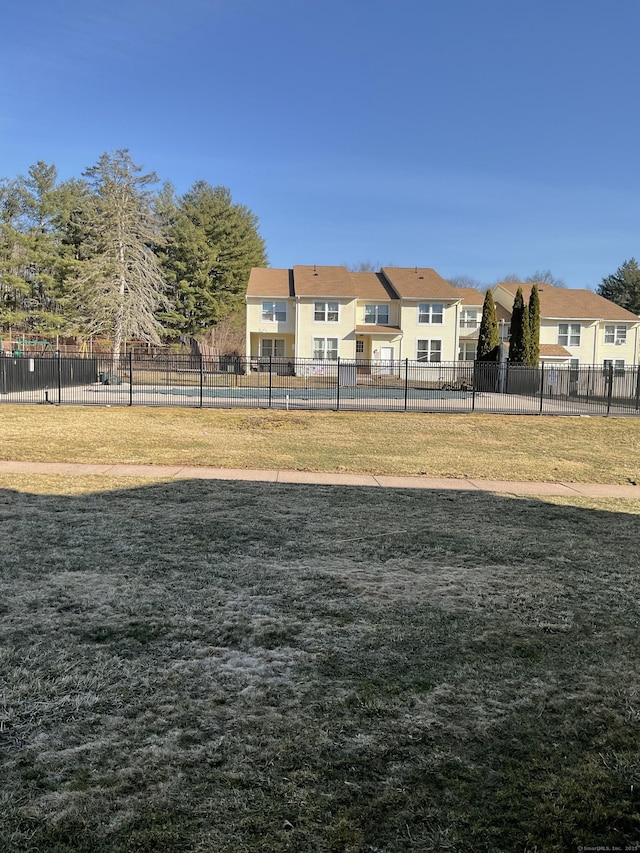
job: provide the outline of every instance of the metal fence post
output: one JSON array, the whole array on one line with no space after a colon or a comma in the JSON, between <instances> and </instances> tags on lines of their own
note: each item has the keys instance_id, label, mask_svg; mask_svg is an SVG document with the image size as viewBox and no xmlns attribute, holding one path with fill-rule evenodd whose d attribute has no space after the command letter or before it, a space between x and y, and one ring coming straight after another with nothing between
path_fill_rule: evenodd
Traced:
<instances>
[{"instance_id":1,"label":"metal fence post","mask_svg":"<svg viewBox=\"0 0 640 853\"><path fill-rule=\"evenodd\" d=\"M337 359L336 394L336 411L338 411L340 407L340 358L339 355Z\"/></svg>"},{"instance_id":2,"label":"metal fence post","mask_svg":"<svg viewBox=\"0 0 640 853\"><path fill-rule=\"evenodd\" d=\"M272 357L270 354L269 359L269 376L268 399L268 407L271 408L272 406Z\"/></svg>"},{"instance_id":3,"label":"metal fence post","mask_svg":"<svg viewBox=\"0 0 640 853\"><path fill-rule=\"evenodd\" d=\"M56 353L57 365L57 379L58 401L58 405L62 404L61 403L61 390L62 386L61 377L61 362L59 349Z\"/></svg>"},{"instance_id":4,"label":"metal fence post","mask_svg":"<svg viewBox=\"0 0 640 853\"><path fill-rule=\"evenodd\" d=\"M607 370L608 376L608 382L607 405L607 415L609 415L611 406L612 395L613 387L613 376L614 372L613 367L613 361L608 366Z\"/></svg>"},{"instance_id":5,"label":"metal fence post","mask_svg":"<svg viewBox=\"0 0 640 853\"><path fill-rule=\"evenodd\" d=\"M544 386L544 363L542 363L540 370L540 405L539 414L543 414Z\"/></svg>"},{"instance_id":6,"label":"metal fence post","mask_svg":"<svg viewBox=\"0 0 640 853\"><path fill-rule=\"evenodd\" d=\"M472 414L475 410L476 389L478 374L478 363L477 358L474 362L472 377L472 404L471 408Z\"/></svg>"},{"instance_id":7,"label":"metal fence post","mask_svg":"<svg viewBox=\"0 0 640 853\"><path fill-rule=\"evenodd\" d=\"M199 354L200 367L199 386L199 407L202 408L203 406L203 356L201 351Z\"/></svg>"},{"instance_id":8,"label":"metal fence post","mask_svg":"<svg viewBox=\"0 0 640 853\"><path fill-rule=\"evenodd\" d=\"M408 358L405 358L405 376L404 399L404 410L407 411L408 405Z\"/></svg>"},{"instance_id":9,"label":"metal fence post","mask_svg":"<svg viewBox=\"0 0 640 853\"><path fill-rule=\"evenodd\" d=\"M132 351L130 351L128 355L129 357L129 406L132 407L133 405L133 372Z\"/></svg>"},{"instance_id":10,"label":"metal fence post","mask_svg":"<svg viewBox=\"0 0 640 853\"><path fill-rule=\"evenodd\" d=\"M636 369L636 385L635 398L636 396L635 406L636 412L640 407L640 365L637 365L635 369Z\"/></svg>"}]
</instances>

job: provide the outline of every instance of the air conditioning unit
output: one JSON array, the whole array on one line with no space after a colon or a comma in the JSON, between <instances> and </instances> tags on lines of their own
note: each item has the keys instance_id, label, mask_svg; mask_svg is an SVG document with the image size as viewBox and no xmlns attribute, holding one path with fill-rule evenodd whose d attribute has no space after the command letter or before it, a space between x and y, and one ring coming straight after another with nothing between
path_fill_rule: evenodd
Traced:
<instances>
[{"instance_id":1,"label":"air conditioning unit","mask_svg":"<svg viewBox=\"0 0 640 853\"><path fill-rule=\"evenodd\" d=\"M617 345L623 345L627 342L619 339L615 341L616 346Z\"/></svg>"}]
</instances>

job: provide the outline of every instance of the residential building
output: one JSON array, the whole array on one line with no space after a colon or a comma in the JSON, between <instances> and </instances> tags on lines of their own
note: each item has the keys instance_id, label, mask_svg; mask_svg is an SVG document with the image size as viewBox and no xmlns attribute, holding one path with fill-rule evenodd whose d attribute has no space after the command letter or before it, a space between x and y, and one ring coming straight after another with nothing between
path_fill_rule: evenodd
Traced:
<instances>
[{"instance_id":1,"label":"residential building","mask_svg":"<svg viewBox=\"0 0 640 853\"><path fill-rule=\"evenodd\" d=\"M605 365L612 364L617 369L637 365L640 340L640 318L625 309L589 290L560 288L541 282L538 286L540 303L540 360L544 363L574 366L593 364ZM522 287L525 303L528 301L531 283L503 282L495 286L493 292L496 305L510 312L518 287Z\"/></svg>"},{"instance_id":2,"label":"residential building","mask_svg":"<svg viewBox=\"0 0 640 853\"><path fill-rule=\"evenodd\" d=\"M433 269L384 267L378 272L351 272L344 266L301 265L288 269L253 268L249 281L246 298L246 353L257 362L272 358L291 360L296 358L326 361L344 359L384 364L403 359L432 363L475 360L484 296L478 289L453 287ZM640 318L589 290L565 289L539 283L540 307L540 358L542 363L571 365L611 363L617 369L638 364ZM532 285L503 281L493 289L501 343L508 343L512 304L518 287L522 287L526 303Z\"/></svg>"},{"instance_id":3,"label":"residential building","mask_svg":"<svg viewBox=\"0 0 640 853\"><path fill-rule=\"evenodd\" d=\"M459 338L458 361L475 361L484 300L484 293L474 288L455 288L456 293L461 297L461 303L459 317ZM511 312L500 305L496 305L496 314L498 325L500 342L504 343L508 341L509 335Z\"/></svg>"},{"instance_id":4,"label":"residential building","mask_svg":"<svg viewBox=\"0 0 640 853\"><path fill-rule=\"evenodd\" d=\"M340 266L296 266L290 270L257 268L251 271L247 292L247 353L251 358L262 359L272 356L324 360L350 359L386 363L401 359L435 362L457 360L461 295L432 268L384 268L379 272L351 272Z\"/></svg>"}]
</instances>

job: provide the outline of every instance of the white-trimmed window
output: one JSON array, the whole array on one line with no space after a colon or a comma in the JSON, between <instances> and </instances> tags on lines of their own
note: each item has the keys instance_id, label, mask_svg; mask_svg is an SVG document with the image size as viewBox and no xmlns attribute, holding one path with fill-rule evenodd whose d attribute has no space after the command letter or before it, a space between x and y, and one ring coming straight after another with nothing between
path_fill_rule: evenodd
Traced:
<instances>
[{"instance_id":1,"label":"white-trimmed window","mask_svg":"<svg viewBox=\"0 0 640 853\"><path fill-rule=\"evenodd\" d=\"M417 340L417 361L434 362L441 362L442 346L442 340Z\"/></svg>"},{"instance_id":2,"label":"white-trimmed window","mask_svg":"<svg viewBox=\"0 0 640 853\"><path fill-rule=\"evenodd\" d=\"M356 340L356 354L360 354L360 355L364 354L364 340L360 339Z\"/></svg>"},{"instance_id":3,"label":"white-trimmed window","mask_svg":"<svg viewBox=\"0 0 640 853\"><path fill-rule=\"evenodd\" d=\"M581 330L580 324L576 324L560 323L558 326L558 344L564 346L580 346Z\"/></svg>"},{"instance_id":4,"label":"white-trimmed window","mask_svg":"<svg viewBox=\"0 0 640 853\"><path fill-rule=\"evenodd\" d=\"M477 341L469 342L461 341L458 359L460 361L475 361L477 352Z\"/></svg>"},{"instance_id":5,"label":"white-trimmed window","mask_svg":"<svg viewBox=\"0 0 640 853\"><path fill-rule=\"evenodd\" d=\"M319 322L338 322L339 318L339 303L332 301L330 302L314 302L314 321Z\"/></svg>"},{"instance_id":6,"label":"white-trimmed window","mask_svg":"<svg viewBox=\"0 0 640 853\"><path fill-rule=\"evenodd\" d=\"M479 324L479 313L477 309L463 308L460 313L460 328L473 329L478 328Z\"/></svg>"},{"instance_id":7,"label":"white-trimmed window","mask_svg":"<svg viewBox=\"0 0 640 853\"><path fill-rule=\"evenodd\" d=\"M285 357L285 339L269 339L263 338L260 342L260 353L261 357Z\"/></svg>"},{"instance_id":8,"label":"white-trimmed window","mask_svg":"<svg viewBox=\"0 0 640 853\"><path fill-rule=\"evenodd\" d=\"M421 303L418 307L418 323L423 324L443 324L444 307L443 303Z\"/></svg>"},{"instance_id":9,"label":"white-trimmed window","mask_svg":"<svg viewBox=\"0 0 640 853\"><path fill-rule=\"evenodd\" d=\"M613 365L614 373L617 375L625 375L625 363L624 359L604 359L603 364L603 373L608 374L610 366Z\"/></svg>"},{"instance_id":10,"label":"white-trimmed window","mask_svg":"<svg viewBox=\"0 0 640 853\"><path fill-rule=\"evenodd\" d=\"M262 303L262 309L261 318L263 322L286 322L286 302L276 302L266 301Z\"/></svg>"},{"instance_id":11,"label":"white-trimmed window","mask_svg":"<svg viewBox=\"0 0 640 853\"><path fill-rule=\"evenodd\" d=\"M389 325L389 306L384 304L372 304L368 305L365 305L364 322L366 324L383 325Z\"/></svg>"},{"instance_id":12,"label":"white-trimmed window","mask_svg":"<svg viewBox=\"0 0 640 853\"><path fill-rule=\"evenodd\" d=\"M619 345L626 344L627 336L627 327L623 325L622 326L606 325L604 332L604 344L617 344Z\"/></svg>"},{"instance_id":13,"label":"white-trimmed window","mask_svg":"<svg viewBox=\"0 0 640 853\"><path fill-rule=\"evenodd\" d=\"M338 356L338 338L325 338L313 337L313 358L317 360L337 360Z\"/></svg>"}]
</instances>

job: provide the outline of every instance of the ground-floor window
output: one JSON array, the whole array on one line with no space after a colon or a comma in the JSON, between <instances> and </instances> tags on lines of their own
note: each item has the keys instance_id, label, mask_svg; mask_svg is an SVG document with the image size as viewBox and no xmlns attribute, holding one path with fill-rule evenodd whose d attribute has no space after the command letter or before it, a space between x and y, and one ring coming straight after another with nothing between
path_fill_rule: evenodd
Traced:
<instances>
[{"instance_id":1,"label":"ground-floor window","mask_svg":"<svg viewBox=\"0 0 640 853\"><path fill-rule=\"evenodd\" d=\"M260 355L263 357L285 357L285 343L284 339L262 339L260 343Z\"/></svg>"},{"instance_id":2,"label":"ground-floor window","mask_svg":"<svg viewBox=\"0 0 640 853\"><path fill-rule=\"evenodd\" d=\"M605 359L603 362L603 372L608 373L611 365L613 365L614 373L617 375L624 375L625 371L625 361L622 359Z\"/></svg>"},{"instance_id":3,"label":"ground-floor window","mask_svg":"<svg viewBox=\"0 0 640 853\"><path fill-rule=\"evenodd\" d=\"M417 340L417 361L436 362L441 362L442 340Z\"/></svg>"},{"instance_id":4,"label":"ground-floor window","mask_svg":"<svg viewBox=\"0 0 640 853\"><path fill-rule=\"evenodd\" d=\"M477 343L475 342L460 342L460 347L458 359L460 361L476 361Z\"/></svg>"},{"instance_id":5,"label":"ground-floor window","mask_svg":"<svg viewBox=\"0 0 640 853\"><path fill-rule=\"evenodd\" d=\"M319 360L337 360L338 356L338 338L319 338L313 337L313 358Z\"/></svg>"},{"instance_id":6,"label":"ground-floor window","mask_svg":"<svg viewBox=\"0 0 640 853\"><path fill-rule=\"evenodd\" d=\"M356 354L363 354L364 352L364 340L356 340Z\"/></svg>"}]
</instances>

